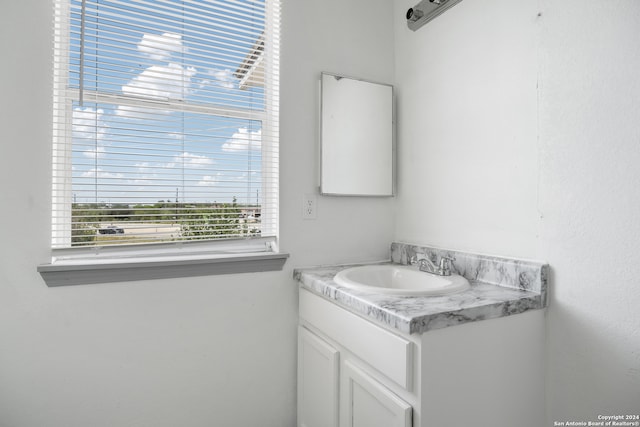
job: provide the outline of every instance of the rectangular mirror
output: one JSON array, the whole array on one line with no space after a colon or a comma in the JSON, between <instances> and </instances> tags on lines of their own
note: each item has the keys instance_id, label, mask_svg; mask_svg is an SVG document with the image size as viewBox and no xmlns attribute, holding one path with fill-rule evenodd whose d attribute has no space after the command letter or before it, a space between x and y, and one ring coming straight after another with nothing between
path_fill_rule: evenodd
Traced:
<instances>
[{"instance_id":1,"label":"rectangular mirror","mask_svg":"<svg viewBox=\"0 0 640 427\"><path fill-rule=\"evenodd\" d=\"M390 196L394 195L394 107L392 86L326 73L321 73L321 110L320 137L321 143L320 192L327 195Z\"/></svg>"}]
</instances>

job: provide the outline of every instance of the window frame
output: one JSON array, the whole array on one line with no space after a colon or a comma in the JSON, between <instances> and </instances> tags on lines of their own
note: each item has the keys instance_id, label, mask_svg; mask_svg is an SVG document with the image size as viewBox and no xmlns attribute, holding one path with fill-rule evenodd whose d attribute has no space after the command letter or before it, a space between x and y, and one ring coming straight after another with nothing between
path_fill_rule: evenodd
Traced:
<instances>
[{"instance_id":1,"label":"window frame","mask_svg":"<svg viewBox=\"0 0 640 427\"><path fill-rule=\"evenodd\" d=\"M278 187L277 142L279 138L279 82L277 76L279 72L279 20L273 18L279 16L280 0L265 0L265 39L272 41L264 45L266 61L261 58L261 63L265 68L265 86L274 88L265 91L265 110L261 111L185 102L184 100L161 100L68 87L69 76L70 0L55 0L54 5L54 74L53 111L63 112L63 120L53 120L53 159L63 156L63 162L52 161L52 202L59 199L72 200L72 122L74 101L141 107L254 120L262 122L263 134L273 135L272 140L276 141L276 150L262 149L262 177L263 205L269 200L275 208L274 216L263 221L263 237L225 239L191 242L183 241L130 245L71 247L71 232L72 212L70 203L62 208L52 206L52 227L51 231L52 257L50 263L38 265L38 269L48 286L56 286L237 273L281 270L289 255L278 251ZM262 215L271 215L268 208Z\"/></svg>"}]
</instances>

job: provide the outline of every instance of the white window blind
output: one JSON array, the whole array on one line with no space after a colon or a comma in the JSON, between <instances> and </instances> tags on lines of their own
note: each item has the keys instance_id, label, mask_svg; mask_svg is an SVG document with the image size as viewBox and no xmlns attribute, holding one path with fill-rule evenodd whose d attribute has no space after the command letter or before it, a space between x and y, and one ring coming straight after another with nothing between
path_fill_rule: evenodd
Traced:
<instances>
[{"instance_id":1,"label":"white window blind","mask_svg":"<svg viewBox=\"0 0 640 427\"><path fill-rule=\"evenodd\" d=\"M279 1L275 0L122 0L56 0L54 72L53 210L52 248L238 239L252 240L277 236L278 214L278 106Z\"/></svg>"}]
</instances>

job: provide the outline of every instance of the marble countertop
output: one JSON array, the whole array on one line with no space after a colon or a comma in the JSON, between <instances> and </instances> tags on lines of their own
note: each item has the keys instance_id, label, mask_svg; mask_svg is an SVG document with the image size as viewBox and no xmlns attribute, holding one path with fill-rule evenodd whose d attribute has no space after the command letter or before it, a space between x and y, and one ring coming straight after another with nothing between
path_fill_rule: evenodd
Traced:
<instances>
[{"instance_id":1,"label":"marble countertop","mask_svg":"<svg viewBox=\"0 0 640 427\"><path fill-rule=\"evenodd\" d=\"M429 253L433 251L455 257L454 273L462 275L468 279L471 285L471 289L459 293L441 296L404 296L386 295L348 288L337 284L333 279L339 271L355 265L331 266L294 269L294 277L299 283L301 287L334 302L352 311L385 326L408 334L421 333L431 330L482 320L507 316L546 307L547 265L542 263L461 253L394 243L392 247L392 261L386 263L406 264L406 257L415 253Z\"/></svg>"}]
</instances>

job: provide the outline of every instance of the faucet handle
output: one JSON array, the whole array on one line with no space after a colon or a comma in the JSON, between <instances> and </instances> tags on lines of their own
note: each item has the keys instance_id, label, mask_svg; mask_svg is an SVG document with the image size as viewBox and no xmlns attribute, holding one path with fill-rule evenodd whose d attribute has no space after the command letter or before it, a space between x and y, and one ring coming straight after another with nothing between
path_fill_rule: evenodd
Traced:
<instances>
[{"instance_id":1,"label":"faucet handle","mask_svg":"<svg viewBox=\"0 0 640 427\"><path fill-rule=\"evenodd\" d=\"M424 253L415 253L410 259L409 261L410 265L416 265L421 264L422 261L428 259L427 255Z\"/></svg>"},{"instance_id":2,"label":"faucet handle","mask_svg":"<svg viewBox=\"0 0 640 427\"><path fill-rule=\"evenodd\" d=\"M455 261L455 257L447 256L442 256L440 260L439 265L440 270L445 274L443 275L450 275L451 273L451 261Z\"/></svg>"}]
</instances>

